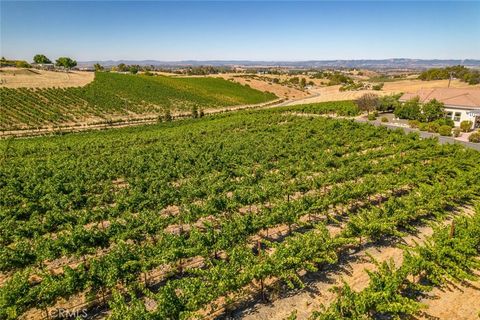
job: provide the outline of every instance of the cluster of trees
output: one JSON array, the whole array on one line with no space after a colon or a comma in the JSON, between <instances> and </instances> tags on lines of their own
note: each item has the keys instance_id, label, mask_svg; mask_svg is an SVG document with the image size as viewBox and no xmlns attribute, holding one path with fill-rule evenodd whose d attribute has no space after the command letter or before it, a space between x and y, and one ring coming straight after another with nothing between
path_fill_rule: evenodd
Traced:
<instances>
[{"instance_id":1,"label":"cluster of trees","mask_svg":"<svg viewBox=\"0 0 480 320\"><path fill-rule=\"evenodd\" d=\"M313 78L320 79L327 79L329 80L328 84L329 86L343 84L343 85L348 84L353 84L354 80L350 77L338 71L322 71L316 73L312 75Z\"/></svg>"},{"instance_id":2,"label":"cluster of trees","mask_svg":"<svg viewBox=\"0 0 480 320\"><path fill-rule=\"evenodd\" d=\"M313 81L309 81L307 82L306 78L295 76L283 82L283 83L288 84L292 84L301 88L302 89L306 87L308 85L312 85L314 84ZM276 77L274 80L277 79Z\"/></svg>"},{"instance_id":3,"label":"cluster of trees","mask_svg":"<svg viewBox=\"0 0 480 320\"><path fill-rule=\"evenodd\" d=\"M328 79L329 80L328 84L329 86L333 85L344 84L350 84L354 83L353 79L350 77L343 74L339 72L334 72L332 73L324 73L324 77Z\"/></svg>"},{"instance_id":4,"label":"cluster of trees","mask_svg":"<svg viewBox=\"0 0 480 320\"><path fill-rule=\"evenodd\" d=\"M7 60L4 56L0 60L0 66L13 66L19 68L30 68L31 66L27 61L21 60ZM71 69L77 65L76 61L68 57L59 57L55 62L56 67L61 67L67 69ZM52 64L51 60L42 54L38 54L33 57L33 62L37 64Z\"/></svg>"},{"instance_id":5,"label":"cluster of trees","mask_svg":"<svg viewBox=\"0 0 480 320\"><path fill-rule=\"evenodd\" d=\"M399 101L401 94L379 97L372 93L367 93L355 101L359 111L367 112L368 116L368 120L376 120L378 116L378 112L394 112L395 116L401 119L408 119L410 127L433 133L438 133L443 136L453 136L458 137L462 132L470 132L473 125L471 121L464 121L460 124L460 128L455 128L453 120L445 117L444 104L434 99L422 104L417 96L403 103ZM472 142L476 142L480 133L472 133L473 137L469 137ZM381 122L388 122L388 118L383 117Z\"/></svg>"},{"instance_id":6,"label":"cluster of trees","mask_svg":"<svg viewBox=\"0 0 480 320\"><path fill-rule=\"evenodd\" d=\"M288 78L282 81L281 79L277 78L273 78L254 76L257 77L257 78L267 82L271 82L273 83L280 84L292 87L296 87L300 89L303 89L308 85L312 86L315 83L312 81L307 81L307 79L303 77L293 76L295 77Z\"/></svg>"},{"instance_id":7,"label":"cluster of trees","mask_svg":"<svg viewBox=\"0 0 480 320\"><path fill-rule=\"evenodd\" d=\"M177 73L180 73L188 75L203 75L216 74L223 73L231 71L231 67L226 67L206 66L191 66L193 67L189 67L182 70L178 70Z\"/></svg>"},{"instance_id":8,"label":"cluster of trees","mask_svg":"<svg viewBox=\"0 0 480 320\"><path fill-rule=\"evenodd\" d=\"M380 97L375 94L371 93L366 93L356 100L355 102L358 107L360 111L367 112L368 114L373 111L382 112L390 112L395 110L402 105L399 101L401 94L394 94Z\"/></svg>"},{"instance_id":9,"label":"cluster of trees","mask_svg":"<svg viewBox=\"0 0 480 320\"><path fill-rule=\"evenodd\" d=\"M350 82L342 85L339 89L339 91L351 91L366 90L370 89L378 91L380 91L383 89L384 83L371 84L360 81L356 81L358 82Z\"/></svg>"},{"instance_id":10,"label":"cluster of trees","mask_svg":"<svg viewBox=\"0 0 480 320\"><path fill-rule=\"evenodd\" d=\"M435 68L429 69L421 73L418 78L422 80L439 80L443 79L456 78L473 85L480 83L480 71L476 70L469 69L462 65L453 66L442 68Z\"/></svg>"},{"instance_id":11,"label":"cluster of trees","mask_svg":"<svg viewBox=\"0 0 480 320\"><path fill-rule=\"evenodd\" d=\"M55 66L60 67L68 70L76 66L77 66L77 62L71 58L69 57L59 57L59 58L55 60ZM37 64L51 64L52 62L50 59L43 54L36 54L33 58L33 62Z\"/></svg>"},{"instance_id":12,"label":"cluster of trees","mask_svg":"<svg viewBox=\"0 0 480 320\"><path fill-rule=\"evenodd\" d=\"M435 99L433 99L425 103L420 103L419 98L415 97L396 107L394 112L395 116L402 119L415 120L422 122L430 122L434 121L438 119L444 118L445 114L444 109L444 104L440 102Z\"/></svg>"},{"instance_id":13,"label":"cluster of trees","mask_svg":"<svg viewBox=\"0 0 480 320\"><path fill-rule=\"evenodd\" d=\"M116 66L117 67L112 67L111 70L113 71L124 72L128 72L132 74L137 74L138 72L143 70L141 66L137 65L126 65L125 63L121 63Z\"/></svg>"}]
</instances>

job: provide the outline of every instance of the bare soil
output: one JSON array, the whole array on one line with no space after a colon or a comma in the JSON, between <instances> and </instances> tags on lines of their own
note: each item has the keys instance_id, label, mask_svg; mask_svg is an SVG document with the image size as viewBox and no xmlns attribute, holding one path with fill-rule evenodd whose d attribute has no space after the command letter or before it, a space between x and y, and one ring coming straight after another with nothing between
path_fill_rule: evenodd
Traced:
<instances>
[{"instance_id":1,"label":"bare soil","mask_svg":"<svg viewBox=\"0 0 480 320\"><path fill-rule=\"evenodd\" d=\"M347 263L342 263L337 267L326 272L320 272L304 275L305 288L278 296L268 304L256 303L245 309L239 311L232 317L237 318L255 320L277 320L285 319L295 311L297 319L308 319L314 311L322 310L323 306L328 307L336 298L336 293L329 290L336 286L341 286L344 281L355 291L360 291L368 285L369 279L366 270L376 270L376 265L370 260L369 255L379 262L391 260L398 266L403 262L403 250L395 245L370 245L365 249L349 255ZM478 319L480 308L478 304L480 300L480 280L475 282L468 282L462 285L452 284L442 288L435 288L421 302L429 307L417 318L422 320L443 319ZM415 235L410 235L403 238L403 243L409 245L420 244L424 242L426 238L432 234L433 230L431 226L421 226ZM471 208L464 208L463 214L472 213ZM449 223L452 219L447 219L444 223Z\"/></svg>"}]
</instances>

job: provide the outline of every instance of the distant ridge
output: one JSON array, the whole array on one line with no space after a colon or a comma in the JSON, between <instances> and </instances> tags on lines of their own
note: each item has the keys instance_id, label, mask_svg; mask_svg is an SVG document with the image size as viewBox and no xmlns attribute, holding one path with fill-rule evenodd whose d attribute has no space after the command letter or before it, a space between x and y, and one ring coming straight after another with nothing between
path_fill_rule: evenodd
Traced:
<instances>
[{"instance_id":1,"label":"distant ridge","mask_svg":"<svg viewBox=\"0 0 480 320\"><path fill-rule=\"evenodd\" d=\"M360 68L389 69L393 68L398 69L421 69L435 67L442 67L462 64L468 67L480 67L480 60L472 59L447 59L443 60L439 59L414 59L397 58L393 59L381 59L377 60L373 59L347 60L317 60L295 61L265 61L243 60L195 60L173 61L147 60L127 60L85 61L77 63L81 67L93 66L96 62L106 66L111 66L121 64L152 65L162 67L179 67L207 65L212 66L234 66L257 67L274 67L307 68L330 68L334 67L341 68Z\"/></svg>"}]
</instances>

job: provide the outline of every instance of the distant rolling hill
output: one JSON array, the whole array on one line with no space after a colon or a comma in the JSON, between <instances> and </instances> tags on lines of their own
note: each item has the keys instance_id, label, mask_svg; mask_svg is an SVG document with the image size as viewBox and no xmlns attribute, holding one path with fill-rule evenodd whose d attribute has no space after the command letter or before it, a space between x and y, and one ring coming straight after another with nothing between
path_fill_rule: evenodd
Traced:
<instances>
[{"instance_id":1,"label":"distant rolling hill","mask_svg":"<svg viewBox=\"0 0 480 320\"><path fill-rule=\"evenodd\" d=\"M94 81L84 87L33 89L22 88L16 89L0 88L0 130L10 130L24 128L34 128L55 125L76 124L105 119L123 119L143 115L163 115L167 109L173 112L190 110L194 107L201 109L209 109L239 105L255 104L269 101L276 98L275 94L259 91L242 85L218 78L199 77L195 78L177 78L161 76L130 75L100 72L96 73Z\"/></svg>"},{"instance_id":2,"label":"distant rolling hill","mask_svg":"<svg viewBox=\"0 0 480 320\"><path fill-rule=\"evenodd\" d=\"M366 59L344 60L316 60L294 61L280 61L276 60L268 61L242 60L195 60L173 61L145 60L125 60L89 61L79 62L79 66L90 67L97 63L107 66L117 65L121 63L132 65L150 65L164 67L202 66L234 66L257 67L269 67L276 66L281 67L304 68L355 68L378 69L422 69L434 67L441 67L457 65L464 65L468 67L480 67L480 60L472 59L416 59L394 58L392 59Z\"/></svg>"}]
</instances>

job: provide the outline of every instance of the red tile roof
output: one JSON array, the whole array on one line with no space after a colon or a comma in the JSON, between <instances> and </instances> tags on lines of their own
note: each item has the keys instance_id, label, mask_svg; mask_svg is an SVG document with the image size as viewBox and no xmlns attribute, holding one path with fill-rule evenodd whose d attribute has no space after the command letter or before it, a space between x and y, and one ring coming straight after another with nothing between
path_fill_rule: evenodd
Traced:
<instances>
[{"instance_id":1,"label":"red tile roof","mask_svg":"<svg viewBox=\"0 0 480 320\"><path fill-rule=\"evenodd\" d=\"M421 89L415 93L404 93L400 100L408 100L417 96L420 98L420 102L427 102L433 99L435 99L443 103L448 106L457 106L475 109L480 109L480 88L430 88L426 89Z\"/></svg>"}]
</instances>

